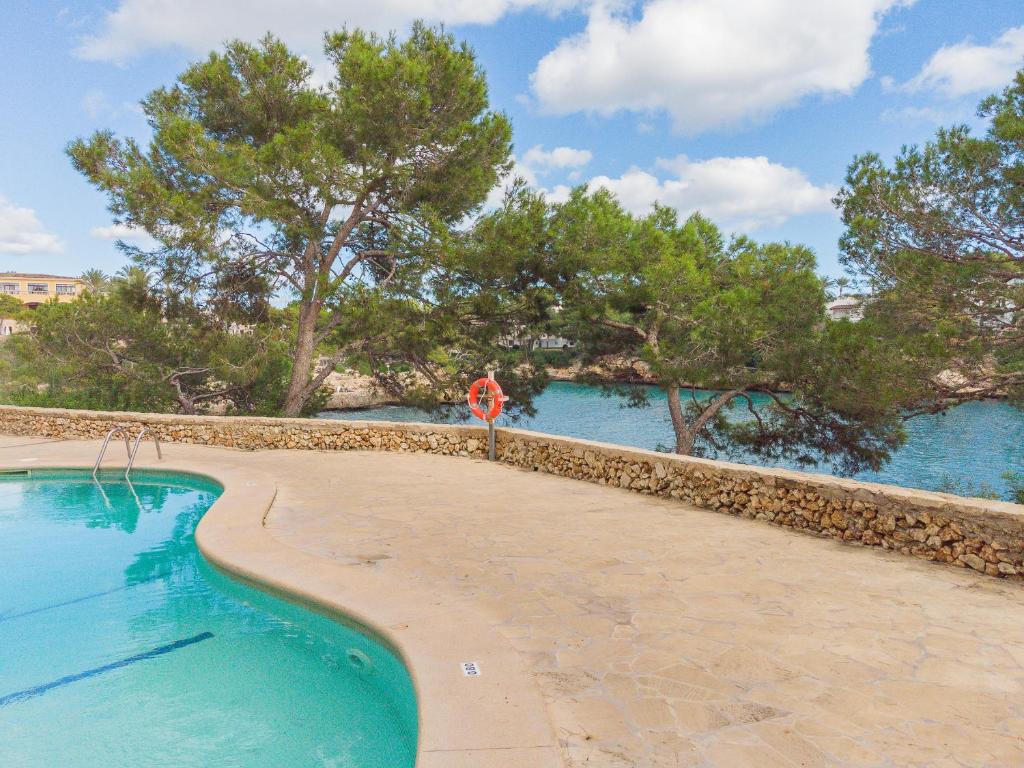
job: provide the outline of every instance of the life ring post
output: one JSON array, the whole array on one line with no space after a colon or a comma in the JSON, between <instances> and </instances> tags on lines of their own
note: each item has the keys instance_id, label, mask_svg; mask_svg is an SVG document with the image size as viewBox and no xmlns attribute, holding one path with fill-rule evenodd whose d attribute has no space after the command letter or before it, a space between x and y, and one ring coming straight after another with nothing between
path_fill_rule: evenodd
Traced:
<instances>
[{"instance_id":1,"label":"life ring post","mask_svg":"<svg viewBox=\"0 0 1024 768\"><path fill-rule=\"evenodd\" d=\"M496 432L494 424L497 417L501 412L504 404L509 398L504 395L500 386L494 378L494 372L489 370L487 376L476 380L470 387L467 397L468 404L473 415L484 421L488 424L488 458L492 461L496 461Z\"/></svg>"},{"instance_id":2,"label":"life ring post","mask_svg":"<svg viewBox=\"0 0 1024 768\"><path fill-rule=\"evenodd\" d=\"M487 422L488 428L488 461L496 461L496 430L494 424L494 418L488 418ZM494 381L494 371L488 371L487 377L489 381Z\"/></svg>"},{"instance_id":3,"label":"life ring post","mask_svg":"<svg viewBox=\"0 0 1024 768\"><path fill-rule=\"evenodd\" d=\"M487 421L488 427L488 461L496 461L496 431L493 420Z\"/></svg>"}]
</instances>

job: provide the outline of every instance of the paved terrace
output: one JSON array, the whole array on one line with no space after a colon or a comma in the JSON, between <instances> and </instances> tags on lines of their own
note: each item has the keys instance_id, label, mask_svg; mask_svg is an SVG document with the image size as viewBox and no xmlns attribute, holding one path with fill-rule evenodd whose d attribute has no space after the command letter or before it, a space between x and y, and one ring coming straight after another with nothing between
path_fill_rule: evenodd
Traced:
<instances>
[{"instance_id":1,"label":"paved terrace","mask_svg":"<svg viewBox=\"0 0 1024 768\"><path fill-rule=\"evenodd\" d=\"M473 604L514 647L540 687L566 766L596 768L627 766L1024 766L1024 590L1018 584L833 541L618 490L469 459L428 455L277 451L251 452L168 444L168 458L246 466L277 482L277 496L265 522L272 536L287 545L348 566L354 575L398 579L412 591ZM12 464L30 453L39 467L60 457L95 455L96 442L60 443L0 436L0 463Z\"/></svg>"}]
</instances>

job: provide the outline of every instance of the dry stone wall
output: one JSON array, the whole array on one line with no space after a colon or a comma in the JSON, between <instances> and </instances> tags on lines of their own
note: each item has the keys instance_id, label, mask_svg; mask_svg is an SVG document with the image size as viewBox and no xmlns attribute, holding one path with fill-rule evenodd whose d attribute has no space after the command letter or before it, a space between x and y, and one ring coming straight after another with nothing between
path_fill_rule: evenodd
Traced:
<instances>
[{"instance_id":1,"label":"dry stone wall","mask_svg":"<svg viewBox=\"0 0 1024 768\"><path fill-rule=\"evenodd\" d=\"M63 439L96 439L104 437L113 426L124 426L133 435L146 426L164 442L190 443L248 450L278 449L415 451L486 458L486 431L479 428L458 426L356 422L316 419L248 418L64 410L0 406L0 433L41 436Z\"/></svg>"},{"instance_id":2,"label":"dry stone wall","mask_svg":"<svg viewBox=\"0 0 1024 768\"><path fill-rule=\"evenodd\" d=\"M850 543L873 546L935 562L968 568L996 577L1024 580L1024 507L1008 503L972 499L811 474L669 455L511 429L498 430L497 455L500 462L527 469L678 500L706 509L783 526ZM482 427L305 419L247 418L77 411L0 406L0 433L68 439L100 439L115 425L124 425L133 433L146 426L166 442L191 443L244 449L378 450L420 452L480 458L486 457L486 431Z\"/></svg>"}]
</instances>

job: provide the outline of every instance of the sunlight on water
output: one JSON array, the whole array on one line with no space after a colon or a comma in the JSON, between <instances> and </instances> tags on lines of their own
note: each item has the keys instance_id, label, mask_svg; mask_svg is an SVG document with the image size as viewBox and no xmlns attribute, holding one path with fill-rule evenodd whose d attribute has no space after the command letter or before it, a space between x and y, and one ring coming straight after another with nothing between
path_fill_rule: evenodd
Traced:
<instances>
[{"instance_id":1,"label":"sunlight on water","mask_svg":"<svg viewBox=\"0 0 1024 768\"><path fill-rule=\"evenodd\" d=\"M194 544L194 528L221 490L199 476L138 472L129 486L119 477L96 485L86 472L33 472L31 478L0 478L0 764L5 768L111 766L261 766L331 766L335 768L409 768L415 760L416 726L415 699L405 668L389 650L354 630L226 578L207 565ZM356 669L348 660L353 651L372 660L370 668Z\"/></svg>"}]
</instances>

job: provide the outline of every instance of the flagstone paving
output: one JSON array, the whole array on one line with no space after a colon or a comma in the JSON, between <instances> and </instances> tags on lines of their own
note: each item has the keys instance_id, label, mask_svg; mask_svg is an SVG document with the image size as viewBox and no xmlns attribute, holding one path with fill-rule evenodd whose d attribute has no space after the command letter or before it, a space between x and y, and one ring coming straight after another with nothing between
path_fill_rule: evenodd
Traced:
<instances>
[{"instance_id":1,"label":"flagstone paving","mask_svg":"<svg viewBox=\"0 0 1024 768\"><path fill-rule=\"evenodd\" d=\"M543 695L569 768L636 766L1024 766L1024 589L1012 583L701 510L629 492L471 460L428 455L278 451L249 453L174 445L166 449L247 466L277 480L278 494L265 523L279 541L367 572L386 572L414 589L459 599L496 618L499 629L525 660ZM0 438L0 447L13 445L26 438ZM34 446L39 457L51 446Z\"/></svg>"},{"instance_id":2,"label":"flagstone paving","mask_svg":"<svg viewBox=\"0 0 1024 768\"><path fill-rule=\"evenodd\" d=\"M354 567L402 569L412 581L451 588L501 618L501 631L527 660L545 696L568 766L1024 766L1024 588L1005 582L609 488L480 462L425 455L307 454L302 473L324 478L323 482L282 481L267 525L282 540L317 554L351 562Z\"/></svg>"}]
</instances>

